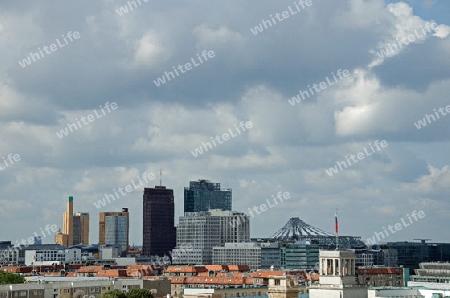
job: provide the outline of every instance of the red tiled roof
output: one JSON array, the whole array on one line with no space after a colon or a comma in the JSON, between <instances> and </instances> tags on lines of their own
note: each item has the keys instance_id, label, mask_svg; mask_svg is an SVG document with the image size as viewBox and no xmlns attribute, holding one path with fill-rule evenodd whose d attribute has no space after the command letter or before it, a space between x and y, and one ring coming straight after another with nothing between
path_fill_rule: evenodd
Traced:
<instances>
[{"instance_id":1,"label":"red tiled roof","mask_svg":"<svg viewBox=\"0 0 450 298\"><path fill-rule=\"evenodd\" d=\"M126 272L127 276L130 277L138 277L149 276L153 276L151 269L127 269Z\"/></svg>"},{"instance_id":2,"label":"red tiled roof","mask_svg":"<svg viewBox=\"0 0 450 298\"><path fill-rule=\"evenodd\" d=\"M201 266L168 266L166 270L167 273L193 273L204 272L208 271L205 267Z\"/></svg>"},{"instance_id":3,"label":"red tiled roof","mask_svg":"<svg viewBox=\"0 0 450 298\"><path fill-rule=\"evenodd\" d=\"M250 271L250 269L248 265L228 265L228 270L231 271Z\"/></svg>"},{"instance_id":4,"label":"red tiled roof","mask_svg":"<svg viewBox=\"0 0 450 298\"><path fill-rule=\"evenodd\" d=\"M127 275L127 274L126 270L122 269L118 269L118 270L113 269L111 270L102 270L98 272L96 276L99 277L126 277Z\"/></svg>"},{"instance_id":5,"label":"red tiled roof","mask_svg":"<svg viewBox=\"0 0 450 298\"><path fill-rule=\"evenodd\" d=\"M212 271L223 271L221 270L229 271L228 266L226 265L206 265L204 266L207 270Z\"/></svg>"},{"instance_id":6,"label":"red tiled roof","mask_svg":"<svg viewBox=\"0 0 450 298\"><path fill-rule=\"evenodd\" d=\"M95 273L100 271L103 270L103 266L86 266L79 268L77 271L77 273Z\"/></svg>"}]
</instances>

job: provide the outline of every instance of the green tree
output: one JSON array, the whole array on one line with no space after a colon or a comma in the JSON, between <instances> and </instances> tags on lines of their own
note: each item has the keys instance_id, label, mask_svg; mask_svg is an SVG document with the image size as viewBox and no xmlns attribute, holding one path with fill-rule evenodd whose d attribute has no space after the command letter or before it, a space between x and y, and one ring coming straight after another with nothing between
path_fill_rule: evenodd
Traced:
<instances>
[{"instance_id":1,"label":"green tree","mask_svg":"<svg viewBox=\"0 0 450 298\"><path fill-rule=\"evenodd\" d=\"M127 298L154 298L150 290L146 289L142 288L144 289L131 289L126 295Z\"/></svg>"},{"instance_id":2,"label":"green tree","mask_svg":"<svg viewBox=\"0 0 450 298\"><path fill-rule=\"evenodd\" d=\"M100 298L126 298L127 296L121 291L116 289L116 290L109 291L104 293L101 296L100 294Z\"/></svg>"},{"instance_id":3,"label":"green tree","mask_svg":"<svg viewBox=\"0 0 450 298\"><path fill-rule=\"evenodd\" d=\"M18 284L23 283L25 282L25 278L22 276L18 274L10 273L2 271L0 271L0 285L5 284Z\"/></svg>"}]
</instances>

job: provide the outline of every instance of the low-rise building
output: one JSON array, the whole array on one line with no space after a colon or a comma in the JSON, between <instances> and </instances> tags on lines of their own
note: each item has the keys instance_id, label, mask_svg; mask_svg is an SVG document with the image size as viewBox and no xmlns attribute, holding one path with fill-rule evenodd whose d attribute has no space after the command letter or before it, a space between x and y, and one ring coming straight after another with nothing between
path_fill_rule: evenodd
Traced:
<instances>
[{"instance_id":1,"label":"low-rise building","mask_svg":"<svg viewBox=\"0 0 450 298\"><path fill-rule=\"evenodd\" d=\"M358 273L358 280L359 284L366 285L374 287L381 287L385 286L400 287L406 286L409 269L401 267L388 268L380 267L359 267L357 271Z\"/></svg>"},{"instance_id":2,"label":"low-rise building","mask_svg":"<svg viewBox=\"0 0 450 298\"><path fill-rule=\"evenodd\" d=\"M261 268L261 247L256 243L249 242L251 243L225 243L224 247L213 247L213 260L212 264L220 265L223 264L227 264L248 265L251 269L256 270Z\"/></svg>"},{"instance_id":3,"label":"low-rise building","mask_svg":"<svg viewBox=\"0 0 450 298\"><path fill-rule=\"evenodd\" d=\"M0 285L0 297L5 298L47 298L51 297L66 298L70 298L78 293L82 297L93 298L97 298L103 293L113 290L119 290L123 292L127 292L132 289L138 289L142 288L153 289L157 289L158 296L164 296L170 293L170 282L167 280L161 280L155 281L139 279L119 279L111 280L108 278L71 277L73 278L61 277L39 277L24 284L4 285Z\"/></svg>"},{"instance_id":4,"label":"low-rise building","mask_svg":"<svg viewBox=\"0 0 450 298\"><path fill-rule=\"evenodd\" d=\"M279 269L282 267L281 260L281 244L278 242L263 242L259 243L261 246L261 269L269 269L273 268L275 269Z\"/></svg>"},{"instance_id":5,"label":"low-rise building","mask_svg":"<svg viewBox=\"0 0 450 298\"><path fill-rule=\"evenodd\" d=\"M81 264L82 258L81 253L81 249L77 248L70 248L72 249L50 250L25 250L25 265L29 266L32 265L47 264L53 262L80 262Z\"/></svg>"}]
</instances>

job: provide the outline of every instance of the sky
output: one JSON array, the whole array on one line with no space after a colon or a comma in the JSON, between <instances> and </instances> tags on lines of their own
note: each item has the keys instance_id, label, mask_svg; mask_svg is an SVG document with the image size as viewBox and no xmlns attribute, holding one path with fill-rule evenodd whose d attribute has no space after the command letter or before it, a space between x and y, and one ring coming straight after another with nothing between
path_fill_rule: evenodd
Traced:
<instances>
[{"instance_id":1,"label":"sky","mask_svg":"<svg viewBox=\"0 0 450 298\"><path fill-rule=\"evenodd\" d=\"M450 106L450 0L385 1L381 0L306 1L303 5L290 0L210 1L136 1L136 7L122 0L76 1L35 0L31 1L1 1L0 6L0 179L0 240L18 241L29 238L48 225L61 226L67 196L74 195L74 211L90 213L90 243L98 242L98 213L130 208L130 244L142 245L142 188L158 185L162 168L162 184L175 191L175 222L183 213L183 190L192 180L207 179L233 190L233 209L242 212L258 207L259 213L251 217L251 237L270 237L293 216L323 230L333 233L336 208L338 212L340 234L368 238L399 222L402 229L391 231L384 241L409 241L424 238L437 242L449 242L450 202L449 140ZM94 204L104 196L127 186L132 182L139 184L99 209ZM280 192L288 192L291 197L272 207L260 207ZM143 180L144 173L156 175L154 180ZM43 243L53 243L53 235L46 235ZM422 210L422 217L410 217Z\"/></svg>"}]
</instances>

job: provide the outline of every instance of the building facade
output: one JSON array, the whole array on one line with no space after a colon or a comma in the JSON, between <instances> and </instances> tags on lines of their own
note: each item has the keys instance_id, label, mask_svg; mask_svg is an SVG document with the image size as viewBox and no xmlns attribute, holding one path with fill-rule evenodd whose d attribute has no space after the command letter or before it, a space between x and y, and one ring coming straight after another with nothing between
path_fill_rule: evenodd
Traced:
<instances>
[{"instance_id":1,"label":"building facade","mask_svg":"<svg viewBox=\"0 0 450 298\"><path fill-rule=\"evenodd\" d=\"M128 247L128 217L124 216L106 216L105 221L105 239L106 245L117 245L122 252L126 251Z\"/></svg>"},{"instance_id":2,"label":"building facade","mask_svg":"<svg viewBox=\"0 0 450 298\"><path fill-rule=\"evenodd\" d=\"M154 188L145 188L143 196L143 254L146 256L160 256L169 255L171 251L176 245L176 229L174 223L175 211L173 189L168 189L164 186L157 186Z\"/></svg>"},{"instance_id":3,"label":"building facade","mask_svg":"<svg viewBox=\"0 0 450 298\"><path fill-rule=\"evenodd\" d=\"M66 212L64 212L63 217L63 234L67 235L67 246L69 246L73 245L73 196L69 196L67 199Z\"/></svg>"},{"instance_id":4,"label":"building facade","mask_svg":"<svg viewBox=\"0 0 450 298\"><path fill-rule=\"evenodd\" d=\"M53 262L81 262L82 260L81 253L81 249L75 248L70 249L56 250L25 250L25 265L29 266L32 265L46 265Z\"/></svg>"},{"instance_id":5,"label":"building facade","mask_svg":"<svg viewBox=\"0 0 450 298\"><path fill-rule=\"evenodd\" d=\"M183 216L179 218L179 224L177 228L176 248L173 251L173 264L190 264L194 265L211 264L212 262L213 247L217 247L222 246L227 243L250 242L250 218L246 214L233 211L211 210L206 212L188 212Z\"/></svg>"},{"instance_id":6,"label":"building facade","mask_svg":"<svg viewBox=\"0 0 450 298\"><path fill-rule=\"evenodd\" d=\"M281 266L286 269L298 269L303 270L314 269L319 261L319 246L315 245L308 244L302 243L295 243L295 244L283 246L281 249Z\"/></svg>"},{"instance_id":7,"label":"building facade","mask_svg":"<svg viewBox=\"0 0 450 298\"><path fill-rule=\"evenodd\" d=\"M261 269L269 269L273 267L275 269L279 269L282 267L281 260L281 244L278 242L262 242L264 243L260 243L261 249Z\"/></svg>"},{"instance_id":8,"label":"building facade","mask_svg":"<svg viewBox=\"0 0 450 298\"><path fill-rule=\"evenodd\" d=\"M329 251L321 250L319 254L319 283L310 285L309 296L311 298L368 298L367 286L358 284L356 279L355 256L355 251Z\"/></svg>"},{"instance_id":9,"label":"building facade","mask_svg":"<svg viewBox=\"0 0 450 298\"><path fill-rule=\"evenodd\" d=\"M406 286L406 282L405 278L409 275L409 269L401 267L392 268L380 267L360 267L357 269L358 275L358 280L359 284L365 284L369 286L376 287L401 287Z\"/></svg>"},{"instance_id":10,"label":"building facade","mask_svg":"<svg viewBox=\"0 0 450 298\"><path fill-rule=\"evenodd\" d=\"M99 215L99 241L98 245L111 244L118 244L116 243L107 243L107 233L109 236L109 241L120 241L115 239L120 239L121 243L125 242L124 246L126 247L125 250L129 248L129 215L128 208L122 208L122 212L101 212ZM122 236L125 232L126 236L126 241L123 241L123 236ZM122 218L120 219L112 219L115 217ZM109 218L108 221L108 227L107 224L107 218ZM123 226L126 225L126 227Z\"/></svg>"},{"instance_id":11,"label":"building facade","mask_svg":"<svg viewBox=\"0 0 450 298\"><path fill-rule=\"evenodd\" d=\"M227 243L222 247L213 247L213 257L212 264L215 265L229 264L244 265L248 265L250 269L256 270L261 268L261 247L256 243L249 242L251 243Z\"/></svg>"},{"instance_id":12,"label":"building facade","mask_svg":"<svg viewBox=\"0 0 450 298\"><path fill-rule=\"evenodd\" d=\"M79 278L75 277L69 278L60 278L42 277L25 284L4 285L0 285L0 298L46 298L54 297L63 298L82 297L91 298L98 298L104 293L114 290L118 290L125 293L133 289L139 289L144 288L149 289L156 289L158 296L164 296L170 293L170 282L166 280L154 280L156 281L137 279L121 279L109 280L109 278Z\"/></svg>"},{"instance_id":13,"label":"building facade","mask_svg":"<svg viewBox=\"0 0 450 298\"><path fill-rule=\"evenodd\" d=\"M184 212L203 212L207 211L211 209L218 209L232 211L232 189L220 189L220 183L214 183L208 180L199 180L197 181L190 181L189 187L185 187L184 192Z\"/></svg>"},{"instance_id":14,"label":"building facade","mask_svg":"<svg viewBox=\"0 0 450 298\"><path fill-rule=\"evenodd\" d=\"M88 245L89 243L89 213L76 213L73 217L73 245L82 244Z\"/></svg>"}]
</instances>

